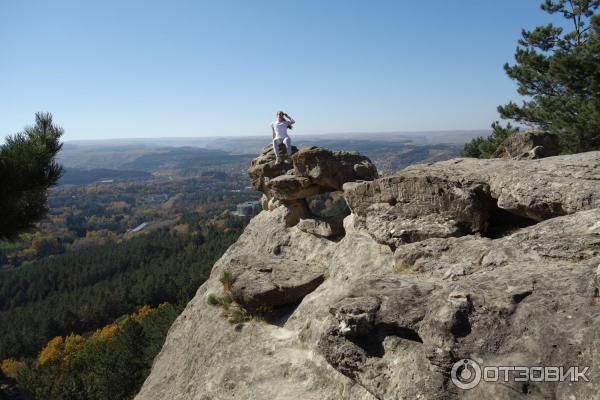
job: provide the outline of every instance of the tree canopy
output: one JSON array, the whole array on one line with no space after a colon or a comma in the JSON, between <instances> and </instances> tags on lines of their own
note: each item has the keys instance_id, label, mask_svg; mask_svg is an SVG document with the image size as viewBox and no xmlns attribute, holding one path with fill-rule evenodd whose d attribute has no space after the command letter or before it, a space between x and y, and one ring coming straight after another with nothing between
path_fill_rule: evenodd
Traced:
<instances>
[{"instance_id":1,"label":"tree canopy","mask_svg":"<svg viewBox=\"0 0 600 400\"><path fill-rule=\"evenodd\" d=\"M4 144L0 146L0 186L2 190L0 194L0 239L11 239L20 233L34 227L35 223L44 217L48 211L47 200L47 191L49 187L56 184L63 172L62 166L57 163L55 159L62 146L60 139L63 133L63 129L54 125L52 115L48 113L37 113L35 124L14 135L8 137Z\"/></svg>"},{"instance_id":2,"label":"tree canopy","mask_svg":"<svg viewBox=\"0 0 600 400\"><path fill-rule=\"evenodd\" d=\"M478 137L465 145L462 155L466 157L483 158L490 158L500 144L514 133L519 132L519 127L513 127L509 122L506 127L502 126L497 120L492 125L492 134L486 138Z\"/></svg>"},{"instance_id":3,"label":"tree canopy","mask_svg":"<svg viewBox=\"0 0 600 400\"><path fill-rule=\"evenodd\" d=\"M503 119L511 120L523 125L551 132L558 135L562 153L573 153L600 149L600 64L598 60L600 56L600 16L594 14L600 5L600 0L545 0L541 5L541 9L549 14L559 14L568 21L563 27L552 23L530 30L523 30L515 54L515 65L507 63L503 66L509 78L517 82L517 92L525 98L520 105L512 101L498 107L498 112ZM466 146L464 154L468 156L485 157L489 153L489 147L497 148L496 134L499 127L494 127L494 135L487 139L477 138Z\"/></svg>"}]
</instances>

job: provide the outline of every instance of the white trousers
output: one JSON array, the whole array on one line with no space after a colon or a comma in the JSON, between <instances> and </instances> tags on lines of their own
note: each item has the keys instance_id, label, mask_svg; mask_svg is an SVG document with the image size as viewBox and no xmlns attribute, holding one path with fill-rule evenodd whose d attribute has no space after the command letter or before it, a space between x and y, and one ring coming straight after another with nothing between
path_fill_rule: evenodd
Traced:
<instances>
[{"instance_id":1,"label":"white trousers","mask_svg":"<svg viewBox=\"0 0 600 400\"><path fill-rule=\"evenodd\" d=\"M283 138L274 138L273 141L273 147L276 157L276 161L280 160L279 150L279 146L282 141L284 145L285 145L287 153L288 158L291 157L292 151L291 139L290 137L287 137Z\"/></svg>"}]
</instances>

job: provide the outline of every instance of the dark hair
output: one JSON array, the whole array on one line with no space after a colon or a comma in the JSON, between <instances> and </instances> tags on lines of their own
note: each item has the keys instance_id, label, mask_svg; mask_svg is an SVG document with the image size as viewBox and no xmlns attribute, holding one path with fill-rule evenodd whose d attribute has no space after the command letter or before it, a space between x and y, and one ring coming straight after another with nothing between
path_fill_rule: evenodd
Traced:
<instances>
[{"instance_id":1,"label":"dark hair","mask_svg":"<svg viewBox=\"0 0 600 400\"><path fill-rule=\"evenodd\" d=\"M285 113L282 111L278 111L276 114L276 116L279 116L280 113L283 114L283 119L287 121L285 118ZM288 129L292 130L293 129L293 125L289 123L288 124Z\"/></svg>"}]
</instances>

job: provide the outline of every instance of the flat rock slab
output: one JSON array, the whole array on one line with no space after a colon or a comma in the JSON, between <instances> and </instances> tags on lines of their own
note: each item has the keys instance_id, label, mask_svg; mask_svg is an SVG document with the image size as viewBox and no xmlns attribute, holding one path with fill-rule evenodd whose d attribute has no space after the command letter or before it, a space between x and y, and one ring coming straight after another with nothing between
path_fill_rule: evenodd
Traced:
<instances>
[{"instance_id":1,"label":"flat rock slab","mask_svg":"<svg viewBox=\"0 0 600 400\"><path fill-rule=\"evenodd\" d=\"M234 300L244 308L251 312L261 311L266 312L271 311L279 307L296 303L319 286L324 280L324 268L317 265L276 257L253 255L246 255L231 259L226 269L234 275L235 281L231 289L231 294Z\"/></svg>"}]
</instances>

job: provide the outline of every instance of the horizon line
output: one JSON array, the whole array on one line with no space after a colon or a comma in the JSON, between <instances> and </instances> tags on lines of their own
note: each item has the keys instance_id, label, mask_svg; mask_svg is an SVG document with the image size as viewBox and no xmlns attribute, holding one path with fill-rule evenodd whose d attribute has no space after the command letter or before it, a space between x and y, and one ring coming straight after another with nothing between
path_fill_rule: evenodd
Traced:
<instances>
[{"instance_id":1,"label":"horizon line","mask_svg":"<svg viewBox=\"0 0 600 400\"><path fill-rule=\"evenodd\" d=\"M491 131L491 128L482 128L480 129L459 129L437 130L407 131L373 131L367 132L363 131L345 132L308 133L304 133L294 134L294 136L308 137L315 136L346 135L359 135L363 134L374 135L416 135L421 134L468 133ZM170 137L166 136L148 137L134 137L112 138L67 139L63 142L83 142L106 141L129 141L152 140L167 140L190 139L228 138L261 138L270 135L260 134L254 134L246 135L234 134L230 135L226 134L220 135L194 136L180 136Z\"/></svg>"}]
</instances>

